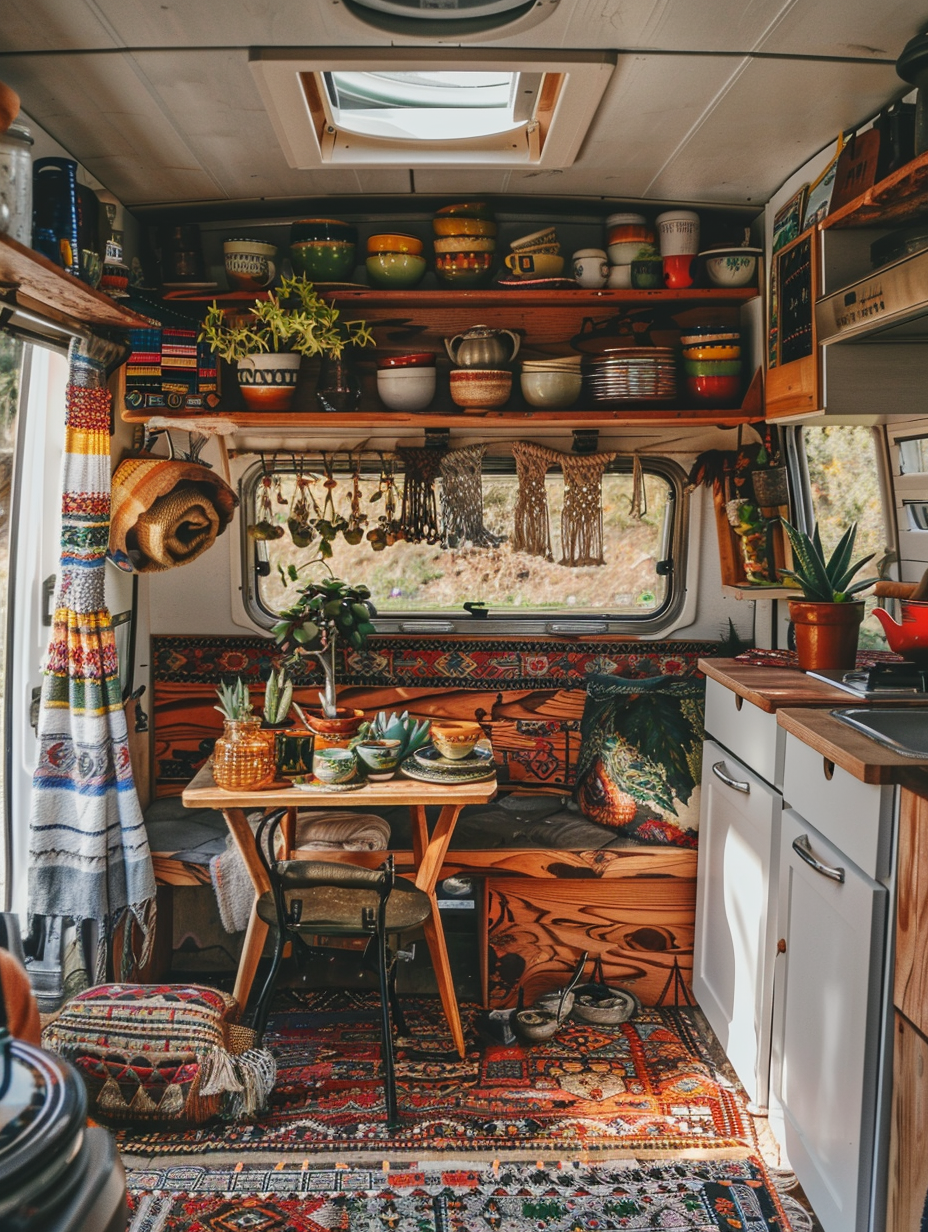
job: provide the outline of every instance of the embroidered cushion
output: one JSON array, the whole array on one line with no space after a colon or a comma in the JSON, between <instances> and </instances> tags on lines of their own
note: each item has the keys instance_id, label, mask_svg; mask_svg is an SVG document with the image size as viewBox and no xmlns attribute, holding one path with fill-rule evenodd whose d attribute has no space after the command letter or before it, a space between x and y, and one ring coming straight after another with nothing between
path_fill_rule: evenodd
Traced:
<instances>
[{"instance_id":1,"label":"embroidered cushion","mask_svg":"<svg viewBox=\"0 0 928 1232\"><path fill-rule=\"evenodd\" d=\"M697 847L704 712L705 680L693 677L657 676L634 679L596 674L590 678L581 725L581 744L578 760L576 799L582 811L592 820L611 827L640 842Z\"/></svg>"},{"instance_id":2,"label":"embroidered cushion","mask_svg":"<svg viewBox=\"0 0 928 1232\"><path fill-rule=\"evenodd\" d=\"M251 1048L254 1033L230 1021L237 1004L231 996L206 986L113 984L92 987L68 1001L43 1034L43 1046L69 1060L80 1072L87 1086L92 1115L103 1121L129 1122L164 1121L199 1124L218 1115L233 1120L262 1110L276 1078L276 1065L269 1051Z\"/></svg>"}]
</instances>

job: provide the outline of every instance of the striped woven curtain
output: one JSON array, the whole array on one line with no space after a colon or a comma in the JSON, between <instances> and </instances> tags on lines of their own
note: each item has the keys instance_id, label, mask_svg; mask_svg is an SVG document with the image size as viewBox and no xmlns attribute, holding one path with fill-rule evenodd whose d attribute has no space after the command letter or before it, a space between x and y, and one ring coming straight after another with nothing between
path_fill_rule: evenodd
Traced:
<instances>
[{"instance_id":1,"label":"striped woven curtain","mask_svg":"<svg viewBox=\"0 0 928 1232\"><path fill-rule=\"evenodd\" d=\"M117 925L131 913L143 932L143 962L153 934L155 881L147 838L130 764L127 727L121 696L115 638L104 597L104 572L110 520L110 402L103 359L111 344L95 340L72 343L67 394L60 562L52 636L47 655L38 722L39 758L33 781L30 822L29 914L69 917L87 933L85 925L95 921L93 954L87 955L89 979L100 983L107 975L107 946Z\"/></svg>"}]
</instances>

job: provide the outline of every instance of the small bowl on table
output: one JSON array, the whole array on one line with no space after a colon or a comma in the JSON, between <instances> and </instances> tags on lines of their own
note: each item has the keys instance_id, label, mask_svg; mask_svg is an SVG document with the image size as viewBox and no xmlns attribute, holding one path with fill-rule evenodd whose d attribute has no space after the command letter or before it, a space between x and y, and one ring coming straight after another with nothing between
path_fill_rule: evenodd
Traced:
<instances>
[{"instance_id":1,"label":"small bowl on table","mask_svg":"<svg viewBox=\"0 0 928 1232\"><path fill-rule=\"evenodd\" d=\"M357 759L353 750L342 748L315 749L312 763L314 776L319 782L330 785L343 783L353 780L357 773Z\"/></svg>"},{"instance_id":2,"label":"small bowl on table","mask_svg":"<svg viewBox=\"0 0 928 1232\"><path fill-rule=\"evenodd\" d=\"M360 768L369 781L386 781L393 777L399 764L402 745L400 740L393 739L361 741L354 748Z\"/></svg>"},{"instance_id":3,"label":"small bowl on table","mask_svg":"<svg viewBox=\"0 0 928 1232\"><path fill-rule=\"evenodd\" d=\"M479 723L470 721L432 720L430 732L433 744L442 757L452 760L460 760L469 756L483 736L483 730Z\"/></svg>"}]
</instances>

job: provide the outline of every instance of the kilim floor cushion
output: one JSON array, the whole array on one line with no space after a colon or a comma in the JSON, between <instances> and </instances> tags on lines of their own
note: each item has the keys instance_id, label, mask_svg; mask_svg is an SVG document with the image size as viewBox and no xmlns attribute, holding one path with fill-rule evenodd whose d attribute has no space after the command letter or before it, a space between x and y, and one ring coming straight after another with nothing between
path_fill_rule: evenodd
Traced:
<instances>
[{"instance_id":1,"label":"kilim floor cushion","mask_svg":"<svg viewBox=\"0 0 928 1232\"><path fill-rule=\"evenodd\" d=\"M531 1047L471 1046L463 1062L452 1052L438 1000L424 998L406 1003L410 1035L400 1042L397 1070L400 1124L392 1129L386 1126L375 999L365 993L285 992L279 1000L264 1042L276 1055L279 1076L266 1113L243 1123L183 1133L146 1134L123 1130L118 1141L124 1153L154 1155L191 1154L225 1149L237 1153L278 1151L335 1152L342 1159L412 1153L419 1160L449 1149L484 1153L491 1160L505 1150L530 1158L585 1149L631 1154L730 1148L742 1151L755 1143L741 1096L716 1068L688 1010L647 1008L633 1022L609 1028L568 1022L553 1040ZM462 1015L468 1040L474 1041L475 1006L463 1006Z\"/></svg>"},{"instance_id":2,"label":"kilim floor cushion","mask_svg":"<svg viewBox=\"0 0 928 1232\"><path fill-rule=\"evenodd\" d=\"M704 1232L789 1232L790 1224L759 1159L745 1158L724 1160L636 1161L565 1165L436 1166L389 1172L348 1168L314 1171L299 1162L265 1168L234 1166L220 1170L192 1167L129 1172L130 1232L372 1232L539 1232L601 1232L663 1229Z\"/></svg>"}]
</instances>

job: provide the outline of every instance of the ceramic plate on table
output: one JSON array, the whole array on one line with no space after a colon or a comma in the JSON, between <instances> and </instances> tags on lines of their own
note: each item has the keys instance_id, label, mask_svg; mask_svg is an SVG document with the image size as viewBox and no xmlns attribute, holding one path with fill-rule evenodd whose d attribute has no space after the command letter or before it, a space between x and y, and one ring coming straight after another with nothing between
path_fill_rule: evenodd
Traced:
<instances>
[{"instance_id":1,"label":"ceramic plate on table","mask_svg":"<svg viewBox=\"0 0 928 1232\"><path fill-rule=\"evenodd\" d=\"M357 779L346 782L330 784L325 783L310 775L302 777L295 777L292 781L293 786L304 791L327 792L340 792L357 790L367 785L365 780Z\"/></svg>"},{"instance_id":2,"label":"ceramic plate on table","mask_svg":"<svg viewBox=\"0 0 928 1232\"><path fill-rule=\"evenodd\" d=\"M451 773L418 763L414 757L407 759L399 768L406 777L421 781L449 786L486 780L495 778L496 772L493 766L478 767L460 772Z\"/></svg>"},{"instance_id":3,"label":"ceramic plate on table","mask_svg":"<svg viewBox=\"0 0 928 1232\"><path fill-rule=\"evenodd\" d=\"M479 744L465 757L458 759L451 759L442 755L434 745L430 744L414 752L413 757L414 764L439 772L459 772L466 773L476 769L485 770L492 766L494 762L492 750L488 746Z\"/></svg>"}]
</instances>

